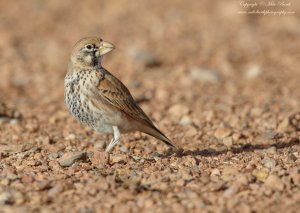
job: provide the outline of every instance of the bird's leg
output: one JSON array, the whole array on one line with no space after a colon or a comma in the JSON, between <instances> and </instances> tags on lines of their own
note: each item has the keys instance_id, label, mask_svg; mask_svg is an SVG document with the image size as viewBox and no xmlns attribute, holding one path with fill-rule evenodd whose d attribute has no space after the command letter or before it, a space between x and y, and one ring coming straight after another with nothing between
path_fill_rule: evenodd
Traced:
<instances>
[{"instance_id":1,"label":"bird's leg","mask_svg":"<svg viewBox=\"0 0 300 213\"><path fill-rule=\"evenodd\" d=\"M107 147L105 151L109 153L110 153L115 146L120 142L120 132L118 127L116 126L111 127L113 128L114 135L112 140L108 146Z\"/></svg>"}]
</instances>

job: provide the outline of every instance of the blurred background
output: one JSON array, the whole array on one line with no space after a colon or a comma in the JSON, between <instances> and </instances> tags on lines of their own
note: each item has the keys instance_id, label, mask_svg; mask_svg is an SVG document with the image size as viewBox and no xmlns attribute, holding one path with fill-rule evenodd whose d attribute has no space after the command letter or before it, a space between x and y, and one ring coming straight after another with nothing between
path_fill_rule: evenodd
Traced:
<instances>
[{"instance_id":1,"label":"blurred background","mask_svg":"<svg viewBox=\"0 0 300 213\"><path fill-rule=\"evenodd\" d=\"M253 212L267 208L271 211L287 210L285 206L299 203L299 146L294 146L299 140L300 118L299 110L300 102L300 0L278 1L207 0L203 1L191 0L132 1L114 0L106 1L94 0L50 1L32 0L12 1L0 0L0 159L4 156L0 166L4 165L20 177L10 185L10 180L0 182L0 192L11 188L19 190L15 200L9 202L15 204L51 205L55 210L60 206L71 209L83 205L90 205L91 199L97 207L111 209L130 200L132 209L148 207L159 208L163 213L173 202L175 210L211 207L210 212L216 212L215 205L221 205L220 212L230 212L237 203L244 202L249 204L246 209L236 212ZM58 159L66 152L100 152L109 138L82 126L71 117L64 104L64 78L73 45L80 39L89 36L98 36L114 44L117 48L105 57L103 66L124 82L145 111L166 135L188 152L181 157L151 158L153 153L162 152L168 148L154 138L134 133L122 136L122 144L114 150L115 163L108 168L99 153L100 160L89 156L90 161L81 162L76 166L62 169L58 164ZM140 182L150 179L145 188L123 186L119 180L113 179L120 174L130 174L134 167ZM265 154L254 150L276 146L275 151L266 152L271 159L265 164ZM241 170L227 170L237 176L221 178L227 164ZM141 161L127 157L131 154L150 157L145 164ZM35 176L50 183L40 190ZM181 176L176 176L167 169L165 174L162 168L172 166ZM160 185L150 185L162 177L170 178ZM270 171L274 174L268 185L263 184ZM13 154L29 149L30 153L21 157ZM284 11L290 14L275 14L271 11ZM158 192L164 193L166 199L161 199ZM29 178L21 179L23 174L29 174ZM235 178L242 177L240 186ZM25 144L36 149L24 148ZM266 13L252 14L256 11ZM272 194L272 190L281 192Z\"/></svg>"}]
</instances>

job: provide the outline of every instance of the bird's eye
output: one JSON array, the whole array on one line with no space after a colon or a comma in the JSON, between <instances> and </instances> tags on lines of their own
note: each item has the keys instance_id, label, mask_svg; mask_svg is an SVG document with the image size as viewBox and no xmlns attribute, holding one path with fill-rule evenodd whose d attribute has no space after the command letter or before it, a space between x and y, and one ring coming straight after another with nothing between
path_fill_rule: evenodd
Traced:
<instances>
[{"instance_id":1,"label":"bird's eye","mask_svg":"<svg viewBox=\"0 0 300 213\"><path fill-rule=\"evenodd\" d=\"M92 45L88 44L87 46L86 44L86 48L89 50L93 49L92 48Z\"/></svg>"}]
</instances>

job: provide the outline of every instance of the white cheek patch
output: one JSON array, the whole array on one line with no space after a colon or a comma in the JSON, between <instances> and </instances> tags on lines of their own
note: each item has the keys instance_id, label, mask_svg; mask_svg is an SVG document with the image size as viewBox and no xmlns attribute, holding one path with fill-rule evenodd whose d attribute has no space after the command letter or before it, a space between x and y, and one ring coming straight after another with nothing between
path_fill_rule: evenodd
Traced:
<instances>
[{"instance_id":1,"label":"white cheek patch","mask_svg":"<svg viewBox=\"0 0 300 213\"><path fill-rule=\"evenodd\" d=\"M92 56L91 55L87 55L84 59L85 62L90 63L92 62Z\"/></svg>"}]
</instances>

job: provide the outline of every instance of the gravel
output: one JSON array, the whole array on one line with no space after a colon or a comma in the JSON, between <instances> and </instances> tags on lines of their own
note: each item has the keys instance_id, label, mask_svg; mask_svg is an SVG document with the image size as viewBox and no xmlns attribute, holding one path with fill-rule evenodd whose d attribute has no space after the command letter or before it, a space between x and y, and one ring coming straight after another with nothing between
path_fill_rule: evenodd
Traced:
<instances>
[{"instance_id":1,"label":"gravel","mask_svg":"<svg viewBox=\"0 0 300 213\"><path fill-rule=\"evenodd\" d=\"M300 196L300 119L299 26L300 2L294 1L289 9L295 10L295 14L278 17L272 15L258 16L237 14L242 9L238 1L143 1L138 3L116 0L111 4L105 4L95 0L85 1L29 1L0 1L1 13L0 31L1 67L0 90L0 212L165 212L298 212ZM103 66L123 81L135 98L141 97L140 105L164 134L184 150L177 153L153 137L139 133L122 134L121 142L110 155L103 150L111 139L111 135L99 134L77 122L69 113L64 104L63 83L71 48L78 39L95 34L115 44L117 48L103 60Z\"/></svg>"}]
</instances>

